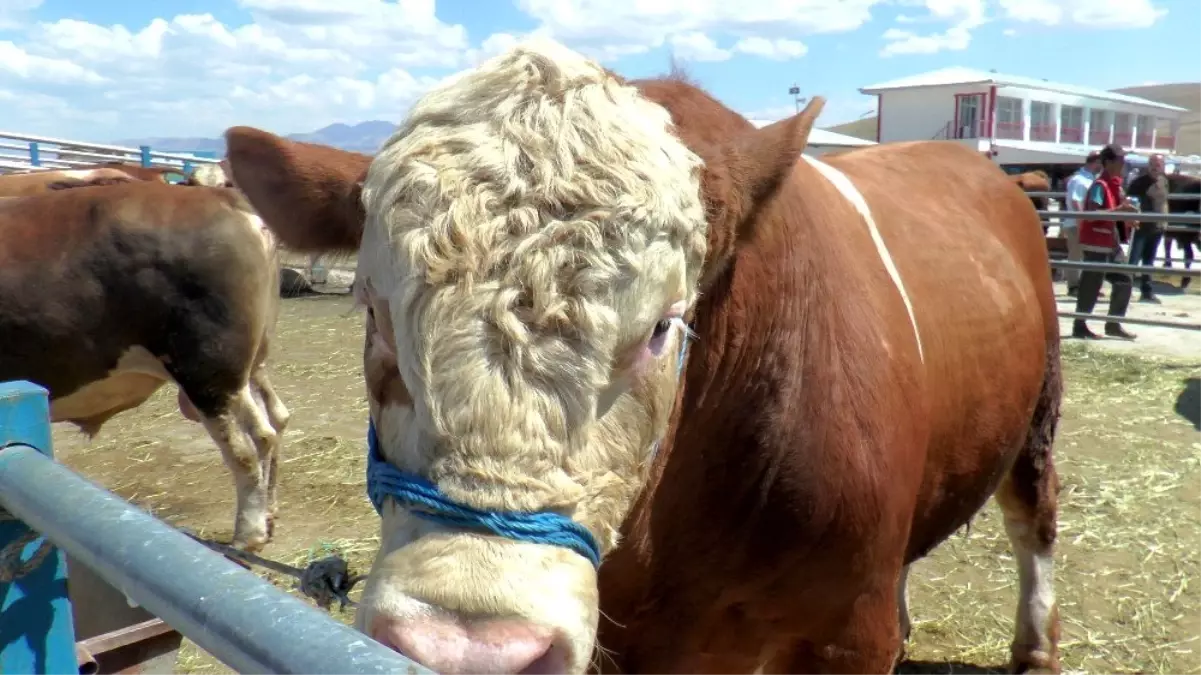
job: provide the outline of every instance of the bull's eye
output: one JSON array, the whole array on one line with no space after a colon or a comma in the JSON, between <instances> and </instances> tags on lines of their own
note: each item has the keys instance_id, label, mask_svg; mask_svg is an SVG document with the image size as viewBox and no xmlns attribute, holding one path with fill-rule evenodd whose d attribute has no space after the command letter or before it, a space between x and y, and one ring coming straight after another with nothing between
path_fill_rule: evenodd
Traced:
<instances>
[{"instance_id":1,"label":"bull's eye","mask_svg":"<svg viewBox=\"0 0 1201 675\"><path fill-rule=\"evenodd\" d=\"M673 325L680 320L676 318L663 318L658 321L654 327L647 344L647 349L652 357L657 357L662 353Z\"/></svg>"},{"instance_id":2,"label":"bull's eye","mask_svg":"<svg viewBox=\"0 0 1201 675\"><path fill-rule=\"evenodd\" d=\"M672 324L672 319L661 319L654 327L651 338L652 340L660 339L665 336L670 329Z\"/></svg>"}]
</instances>

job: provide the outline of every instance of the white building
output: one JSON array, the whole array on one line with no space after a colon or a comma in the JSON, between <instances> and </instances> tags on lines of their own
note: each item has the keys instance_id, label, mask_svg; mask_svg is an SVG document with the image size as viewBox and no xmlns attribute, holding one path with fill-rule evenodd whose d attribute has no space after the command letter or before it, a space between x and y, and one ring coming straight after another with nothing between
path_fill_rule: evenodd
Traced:
<instances>
[{"instance_id":1,"label":"white building","mask_svg":"<svg viewBox=\"0 0 1201 675\"><path fill-rule=\"evenodd\" d=\"M861 93L878 96L877 141L884 142L919 140L954 140L991 153L1000 164L1080 163L1088 152L1108 143L1117 143L1129 151L1173 153L1180 116L1186 109L1123 94L1036 79L954 67L860 88Z\"/></svg>"},{"instance_id":2,"label":"white building","mask_svg":"<svg viewBox=\"0 0 1201 675\"><path fill-rule=\"evenodd\" d=\"M810 133L804 153L813 157L817 157L827 153L843 151L859 147L877 145L871 141L821 129L813 128ZM775 121L753 119L749 121L759 128L772 124Z\"/></svg>"}]
</instances>

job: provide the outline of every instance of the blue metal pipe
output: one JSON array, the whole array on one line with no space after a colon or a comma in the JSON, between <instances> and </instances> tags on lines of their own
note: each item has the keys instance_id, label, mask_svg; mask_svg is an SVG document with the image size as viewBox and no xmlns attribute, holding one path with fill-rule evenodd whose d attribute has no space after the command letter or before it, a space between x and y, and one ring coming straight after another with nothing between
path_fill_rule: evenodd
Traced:
<instances>
[{"instance_id":1,"label":"blue metal pipe","mask_svg":"<svg viewBox=\"0 0 1201 675\"><path fill-rule=\"evenodd\" d=\"M0 505L42 533L80 562L233 669L251 673L427 673L431 672L269 584L143 511L23 444L0 449Z\"/></svg>"}]
</instances>

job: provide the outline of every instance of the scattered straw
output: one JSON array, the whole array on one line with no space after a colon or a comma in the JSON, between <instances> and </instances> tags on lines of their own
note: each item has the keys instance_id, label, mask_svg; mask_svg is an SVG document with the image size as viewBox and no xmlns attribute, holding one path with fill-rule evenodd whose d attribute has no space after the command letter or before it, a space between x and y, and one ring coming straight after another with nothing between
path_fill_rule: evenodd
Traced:
<instances>
[{"instance_id":1,"label":"scattered straw","mask_svg":"<svg viewBox=\"0 0 1201 675\"><path fill-rule=\"evenodd\" d=\"M1067 399L1057 444L1057 460L1063 483L1056 576L1063 625L1062 658L1065 671L1128 673L1201 673L1201 541L1201 441L1187 414L1201 415L1201 402L1181 396L1188 378L1201 378L1201 364L1147 359L1065 344ZM378 521L363 493L366 408L361 377L361 320L346 297L318 297L284 301L271 366L272 377L294 416L282 451L281 518L267 556L297 565L335 552L346 556L354 573L368 570L378 544ZM175 409L174 392L161 392L143 407L114 419L90 445L68 428L55 429L59 454L80 471L168 520L211 536L228 537L232 522L233 486L215 448L198 425L185 422ZM974 522L969 534L958 533L915 567L911 577L911 610L915 624L904 672L989 672L1007 663L1017 597L1015 568L996 508L990 503ZM176 671L188 673L230 672L187 642ZM354 612L334 612L335 618L350 623ZM272 579L283 588L290 588L292 579Z\"/></svg>"}]
</instances>

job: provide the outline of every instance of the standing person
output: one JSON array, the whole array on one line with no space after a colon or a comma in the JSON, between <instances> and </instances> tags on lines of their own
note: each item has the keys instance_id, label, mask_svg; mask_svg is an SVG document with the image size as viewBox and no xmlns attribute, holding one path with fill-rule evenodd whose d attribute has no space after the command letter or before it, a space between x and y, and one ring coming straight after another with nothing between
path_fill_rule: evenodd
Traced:
<instances>
[{"instance_id":1,"label":"standing person","mask_svg":"<svg viewBox=\"0 0 1201 675\"><path fill-rule=\"evenodd\" d=\"M1101 174L1088 189L1084 204L1084 211L1113 213L1130 213L1138 211L1123 193L1123 169L1125 162L1125 152L1118 144L1109 144L1098 153L1102 166ZM1091 314L1096 304L1103 281L1108 280L1112 287L1108 315L1112 317L1124 317L1129 305L1132 289L1132 278L1127 274L1118 272L1106 273L1089 270L1081 273L1076 310L1079 314ZM1125 258L1120 247L1117 222L1083 218L1079 224L1079 236L1085 262L1110 263L1125 263ZM1104 332L1108 336L1131 340L1137 337L1117 322L1108 321ZM1098 339L1083 319L1075 319L1072 337L1090 339Z\"/></svg>"},{"instance_id":2,"label":"standing person","mask_svg":"<svg viewBox=\"0 0 1201 675\"><path fill-rule=\"evenodd\" d=\"M1101 172L1100 153L1094 150L1088 154L1084 163L1067 181L1066 188L1065 211L1084 211L1084 202L1088 188ZM1061 228L1068 248L1068 261L1083 261L1083 251L1080 244L1078 222L1074 217L1061 220ZM1065 274L1069 296L1077 296L1081 272L1077 269L1068 269Z\"/></svg>"},{"instance_id":3,"label":"standing person","mask_svg":"<svg viewBox=\"0 0 1201 675\"><path fill-rule=\"evenodd\" d=\"M1169 182L1164 170L1164 158L1162 154L1153 154L1149 158L1146 172L1131 182L1127 190L1129 196L1139 199L1141 212L1146 213L1167 214L1168 208ZM1166 225L1161 222L1139 222L1133 234L1130 249L1130 260L1133 265L1153 266ZM1155 296L1150 274L1143 274L1140 279L1141 301L1159 304L1160 300Z\"/></svg>"}]
</instances>

